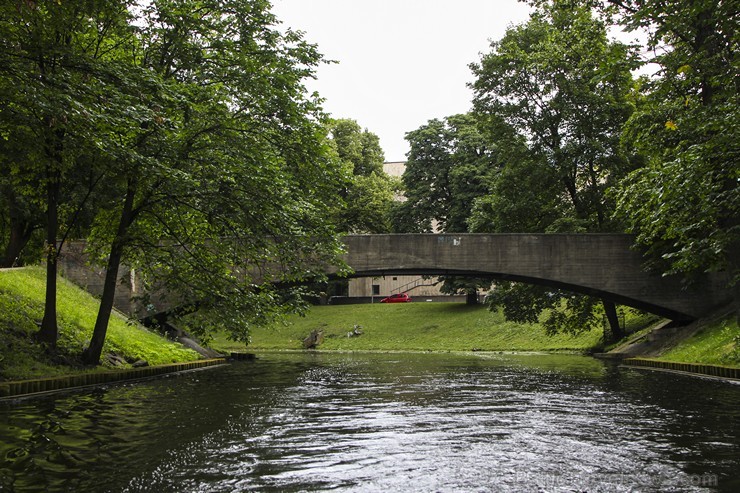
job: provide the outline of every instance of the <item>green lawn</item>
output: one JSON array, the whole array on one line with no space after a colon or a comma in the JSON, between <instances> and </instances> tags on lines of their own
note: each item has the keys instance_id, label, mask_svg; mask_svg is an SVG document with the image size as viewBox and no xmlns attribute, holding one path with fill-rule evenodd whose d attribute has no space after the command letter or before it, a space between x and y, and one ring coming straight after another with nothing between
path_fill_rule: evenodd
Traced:
<instances>
[{"instance_id":1,"label":"green lawn","mask_svg":"<svg viewBox=\"0 0 740 493\"><path fill-rule=\"evenodd\" d=\"M689 338L662 354L658 359L669 361L736 366L740 366L740 329L737 318L733 317L706 326Z\"/></svg>"},{"instance_id":2,"label":"green lawn","mask_svg":"<svg viewBox=\"0 0 740 493\"><path fill-rule=\"evenodd\" d=\"M459 303L420 303L390 305L379 304L332 306L313 306L306 317L291 316L285 324L252 331L252 341L248 348L254 350L271 350L302 349L302 340L314 329L324 330L324 341L318 349L332 350L463 351L477 350L494 351L551 351L560 350L587 351L601 344L602 330L596 330L576 336L565 335L547 336L541 326L506 322L501 314L489 312L484 306L469 306ZM245 345L229 341L224 337L217 337L210 345L219 350L245 350ZM364 333L358 337L346 337L356 324L361 326Z\"/></svg>"},{"instance_id":3,"label":"green lawn","mask_svg":"<svg viewBox=\"0 0 740 493\"><path fill-rule=\"evenodd\" d=\"M57 375L66 373L79 372L78 358L91 336L99 304L98 300L79 288L61 278L58 283L58 322L60 329L57 353L52 355L46 353L43 347L33 341L32 336L37 330L43 315L45 276L44 270L37 266L17 269L0 270L0 378L5 380ZM142 359L152 365L195 360L200 356L193 351L149 331L137 324L133 324L120 314L114 313L110 320L104 353L115 352L130 361Z\"/></svg>"}]
</instances>

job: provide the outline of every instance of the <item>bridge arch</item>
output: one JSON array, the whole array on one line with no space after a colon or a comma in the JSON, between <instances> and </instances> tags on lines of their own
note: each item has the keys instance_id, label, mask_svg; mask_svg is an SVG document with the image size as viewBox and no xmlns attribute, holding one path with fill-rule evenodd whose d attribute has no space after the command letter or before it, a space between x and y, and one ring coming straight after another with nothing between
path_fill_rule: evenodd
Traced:
<instances>
[{"instance_id":1,"label":"bridge arch","mask_svg":"<svg viewBox=\"0 0 740 493\"><path fill-rule=\"evenodd\" d=\"M617 234L393 234L389 235L347 235L344 240L347 250L345 261L353 270L351 277L379 277L387 275L452 275L482 277L531 283L595 296L608 301L634 307L676 320L691 320L706 314L713 309L731 301L731 293L724 289L725 279L720 275L708 277L687 290L678 277L666 277L646 272L642 267L644 260L639 252L632 248L634 239L631 235Z\"/></svg>"}]
</instances>

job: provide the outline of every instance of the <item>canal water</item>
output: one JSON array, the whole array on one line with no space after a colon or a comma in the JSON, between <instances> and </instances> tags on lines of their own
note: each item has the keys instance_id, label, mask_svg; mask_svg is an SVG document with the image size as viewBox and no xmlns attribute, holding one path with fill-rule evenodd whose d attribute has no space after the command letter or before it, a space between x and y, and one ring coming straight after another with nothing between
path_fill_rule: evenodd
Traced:
<instances>
[{"instance_id":1,"label":"canal water","mask_svg":"<svg viewBox=\"0 0 740 493\"><path fill-rule=\"evenodd\" d=\"M142 383L0 403L0 491L149 492L317 491L520 492L740 491L740 385L670 374L627 369L581 356L557 355L453 354L263 354L256 360Z\"/></svg>"}]
</instances>

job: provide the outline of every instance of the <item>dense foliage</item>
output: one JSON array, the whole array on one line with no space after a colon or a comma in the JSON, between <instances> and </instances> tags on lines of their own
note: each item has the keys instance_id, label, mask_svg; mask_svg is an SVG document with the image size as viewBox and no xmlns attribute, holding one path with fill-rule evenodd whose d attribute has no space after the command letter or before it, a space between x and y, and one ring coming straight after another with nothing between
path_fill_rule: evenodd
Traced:
<instances>
[{"instance_id":1,"label":"dense foliage","mask_svg":"<svg viewBox=\"0 0 740 493\"><path fill-rule=\"evenodd\" d=\"M688 280L705 272L726 271L731 281L736 283L740 277L740 81L738 75L738 20L740 13L736 2L711 0L655 1L612 0L601 5L628 28L647 31L650 56L644 60L652 64L658 72L643 80L639 108L625 126L624 144L635 149L646 159L646 166L632 173L617 192L619 216L651 255L654 267L665 273L682 275Z\"/></svg>"},{"instance_id":2,"label":"dense foliage","mask_svg":"<svg viewBox=\"0 0 740 493\"><path fill-rule=\"evenodd\" d=\"M471 67L477 79L473 82L475 111L491 138L513 151L493 177L490 195L478 199L470 224L474 231L503 232L582 232L613 231L616 226L611 220L613 204L607 193L630 169L630 162L620 146L620 132L633 110L631 101L633 60L626 45L608 39L606 25L594 17L590 9L562 2L540 4L526 24L511 27L502 38L491 45L492 51ZM492 310L502 306L508 319L535 323L544 309L549 314L544 323L549 332L588 330L602 323L597 299L547 288L499 282L487 298ZM616 325L611 327L614 337L622 331ZM614 314L613 304L604 306Z\"/></svg>"},{"instance_id":3,"label":"dense foliage","mask_svg":"<svg viewBox=\"0 0 740 493\"><path fill-rule=\"evenodd\" d=\"M89 363L99 361L121 262L125 261L182 302L220 313L218 319L238 339L247 340L249 325L272 320L278 313L302 306L300 292L280 293L274 282L291 282L318 274L306 266L336 261L340 248L330 218L333 195L346 179L340 165L330 154L319 103L308 97L303 85L322 57L294 31L281 31L265 0L202 0L137 2L120 0L81 2L18 2L4 2L0 19L0 88L3 100L0 127L4 137L2 187L12 189L13 204L28 204L27 214L37 222L38 209L44 210L47 235L47 306L39 338L52 347L56 342L55 283L60 240L83 219L92 250L107 266L106 284L92 341L84 356Z\"/></svg>"},{"instance_id":4,"label":"dense foliage","mask_svg":"<svg viewBox=\"0 0 740 493\"><path fill-rule=\"evenodd\" d=\"M620 147L620 131L634 109L629 98L632 89L631 62L627 46L607 39L606 25L593 17L589 9L556 4L535 10L528 23L510 28L502 39L491 44L492 51L471 67L476 78L473 84L475 110L495 133L493 139L507 135L499 130L503 124L512 127L515 137L526 142L527 156L506 163L507 175L513 173L525 179L533 174L543 182L544 201L559 210L559 218L569 218L571 223L586 231L609 231L611 206L604 191L627 173L629 162ZM510 197L515 202L522 202L520 198Z\"/></svg>"},{"instance_id":5,"label":"dense foliage","mask_svg":"<svg viewBox=\"0 0 740 493\"><path fill-rule=\"evenodd\" d=\"M337 205L333 218L338 230L342 232L363 234L386 233L390 232L390 212L400 185L396 179L387 175L383 169L384 155L377 135L361 127L356 121L348 119L337 119L329 121L329 132L330 144L348 177L344 187L337 191Z\"/></svg>"},{"instance_id":6,"label":"dense foliage","mask_svg":"<svg viewBox=\"0 0 740 493\"><path fill-rule=\"evenodd\" d=\"M516 153L496 177L489 195L478 200L470 224L474 231L605 231L625 229L637 234L637 243L646 250L648 264L665 274L681 274L687 281L707 271L726 271L731 281L738 278L740 207L738 149L737 9L729 2L696 0L663 2L613 0L606 2L570 1L534 1L535 12L528 23L511 29L473 69L477 75L475 104L483 126L494 130L492 137L506 136L505 125L514 127L519 141L511 141L515 150L523 142L528 151ZM507 315L517 320L536 320L545 308L551 313L545 323L549 331L571 331L594 325L598 308L594 301L563 293L559 295L533 286L499 285L489 298L492 307L503 306ZM607 21L617 21L628 28L648 31L648 40L639 63L659 70L633 84L628 70L635 68L637 50L606 40L604 29ZM604 14L603 21L594 20L595 11ZM611 306L604 304L608 314L615 315Z\"/></svg>"},{"instance_id":7,"label":"dense foliage","mask_svg":"<svg viewBox=\"0 0 740 493\"><path fill-rule=\"evenodd\" d=\"M737 8L730 2L707 0L657 2L624 0L532 0L533 12L528 22L510 28L472 68L474 75L474 113L430 122L407 135L411 148L405 182L409 201L401 206L397 228L407 231L421 231L524 232L584 232L627 231L636 233L637 243L647 251L647 264L667 275L678 274L688 281L706 272L726 271L731 282L738 282L740 251L740 177L738 137ZM510 319L535 322L545 310L547 331L577 331L599 324L604 313L596 300L543 287L498 283L487 299L493 308L502 306ZM609 39L607 28L616 24L648 33L646 46L628 45ZM640 68L655 72L634 81L632 73ZM604 303L607 316L617 318L612 304ZM486 150L477 154L463 151L473 148Z\"/></svg>"},{"instance_id":8,"label":"dense foliage","mask_svg":"<svg viewBox=\"0 0 740 493\"><path fill-rule=\"evenodd\" d=\"M467 222L474 200L487 192L487 177L494 169L497 151L493 145L489 145L478 130L475 120L471 115L455 115L441 120L434 119L417 129L406 134L410 147L403 179L406 200L398 206L396 229L414 232L430 232L434 230L446 232L467 232Z\"/></svg>"}]
</instances>

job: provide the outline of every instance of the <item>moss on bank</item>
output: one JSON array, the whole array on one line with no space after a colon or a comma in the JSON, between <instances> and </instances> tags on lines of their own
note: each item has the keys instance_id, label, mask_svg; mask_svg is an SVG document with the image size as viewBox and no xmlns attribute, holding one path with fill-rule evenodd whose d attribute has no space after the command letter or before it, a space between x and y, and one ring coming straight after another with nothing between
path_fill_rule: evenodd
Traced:
<instances>
[{"instance_id":1,"label":"moss on bank","mask_svg":"<svg viewBox=\"0 0 740 493\"><path fill-rule=\"evenodd\" d=\"M57 295L59 332L58 349L53 355L46 352L44 347L34 342L33 337L43 316L45 281L45 271L38 267L0 270L0 380L20 379L68 374L86 370L78 364L78 358L91 336L99 304L98 300L81 289L60 278ZM129 361L144 360L152 365L196 360L200 356L195 352L149 331L137 324L133 324L120 314L114 312L109 323L107 339L103 353L115 353ZM91 371L97 371L105 368L97 368Z\"/></svg>"}]
</instances>

